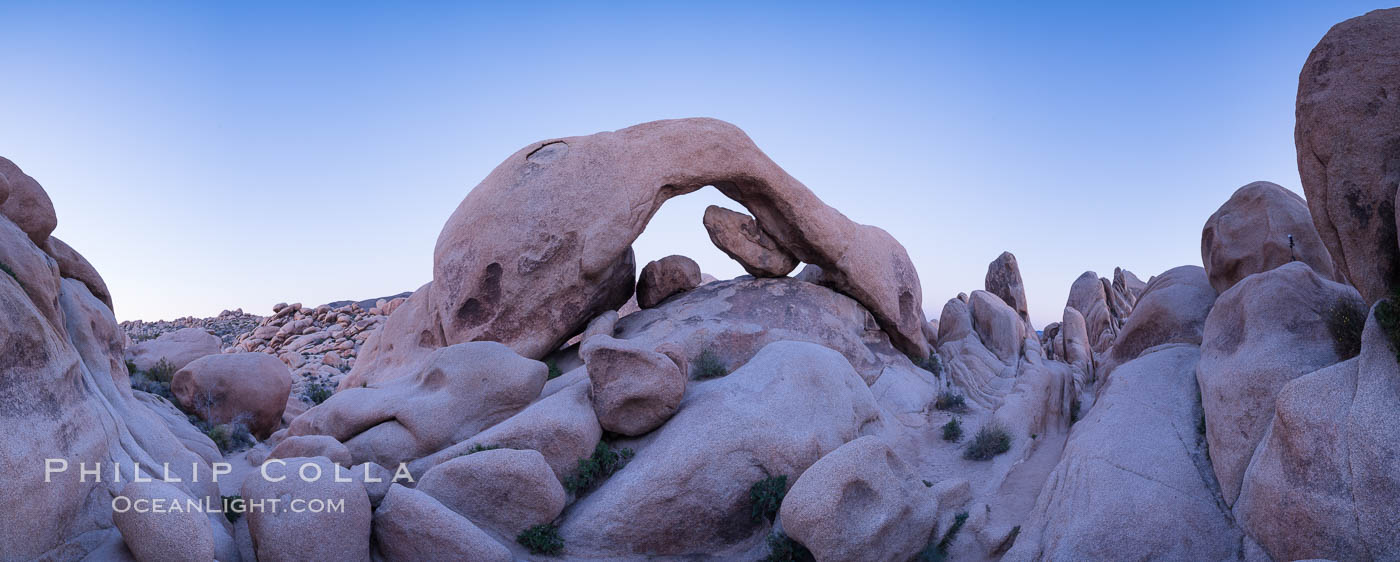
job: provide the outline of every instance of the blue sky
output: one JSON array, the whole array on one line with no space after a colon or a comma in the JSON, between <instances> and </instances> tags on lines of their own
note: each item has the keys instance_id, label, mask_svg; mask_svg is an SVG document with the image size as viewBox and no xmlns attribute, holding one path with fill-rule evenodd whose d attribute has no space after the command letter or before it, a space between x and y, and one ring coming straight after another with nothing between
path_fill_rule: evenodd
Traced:
<instances>
[{"instance_id":1,"label":"blue sky","mask_svg":"<svg viewBox=\"0 0 1400 562\"><path fill-rule=\"evenodd\" d=\"M1292 136L1298 71L1311 48L1334 23L1385 5L1369 2L1185 2L1143 3L937 2L913 4L821 3L671 3L13 2L1 0L0 151L42 182L58 208L58 235L87 256L107 279L120 319L202 316L237 307L265 315L276 301L314 303L397 293L429 281L436 234L457 204L498 162L531 140L612 130L654 119L710 115L739 125L779 164L852 219L885 228L904 244L919 270L930 314L958 292L981 288L987 263L1007 249L1019 258L1035 325L1058 320L1072 279L1089 269L1107 277L1118 264L1146 278L1176 265L1200 263L1199 234L1206 218L1238 187L1255 180L1271 180L1301 193ZM696 259L704 270L725 279L743 271L711 245L699 221L705 205L733 205L711 188L667 203L635 246L640 264L677 252Z\"/></svg>"}]
</instances>

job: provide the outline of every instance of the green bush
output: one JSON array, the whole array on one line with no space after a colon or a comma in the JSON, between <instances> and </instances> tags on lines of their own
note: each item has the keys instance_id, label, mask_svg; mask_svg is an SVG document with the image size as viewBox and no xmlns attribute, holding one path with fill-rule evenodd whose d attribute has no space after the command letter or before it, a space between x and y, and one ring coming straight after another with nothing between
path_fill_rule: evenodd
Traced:
<instances>
[{"instance_id":1,"label":"green bush","mask_svg":"<svg viewBox=\"0 0 1400 562\"><path fill-rule=\"evenodd\" d=\"M941 391L937 397L934 405L936 409L941 410L960 412L965 412L967 409L965 398L963 395L954 392L950 390Z\"/></svg>"},{"instance_id":2,"label":"green bush","mask_svg":"<svg viewBox=\"0 0 1400 562\"><path fill-rule=\"evenodd\" d=\"M305 387L302 394L303 400L314 405L320 405L332 396L334 391L329 385L319 381L309 381Z\"/></svg>"},{"instance_id":3,"label":"green bush","mask_svg":"<svg viewBox=\"0 0 1400 562\"><path fill-rule=\"evenodd\" d=\"M727 375L728 371L719 355L711 349L707 348L701 352L699 356L692 362L692 378L701 380L722 377Z\"/></svg>"},{"instance_id":4,"label":"green bush","mask_svg":"<svg viewBox=\"0 0 1400 562\"><path fill-rule=\"evenodd\" d=\"M941 376L943 369L943 365L942 360L935 350L930 352L930 355L922 361L916 361L917 365L933 374L936 377Z\"/></svg>"},{"instance_id":5,"label":"green bush","mask_svg":"<svg viewBox=\"0 0 1400 562\"><path fill-rule=\"evenodd\" d=\"M164 397L166 399L174 403L175 399L169 384L149 379L146 374L138 371L132 374L130 378L130 382L133 389Z\"/></svg>"},{"instance_id":6,"label":"green bush","mask_svg":"<svg viewBox=\"0 0 1400 562\"><path fill-rule=\"evenodd\" d=\"M592 489L626 465L633 456L633 451L629 449L614 450L605 442L599 441L591 457L584 459L579 459L575 472L565 479L565 487L570 493L581 494Z\"/></svg>"},{"instance_id":7,"label":"green bush","mask_svg":"<svg viewBox=\"0 0 1400 562\"><path fill-rule=\"evenodd\" d=\"M1366 311L1360 307L1360 302L1354 302L1349 299L1342 299L1333 305L1329 312L1327 325L1329 332L1333 339L1334 352L1343 360L1349 359L1360 354L1362 334L1366 318Z\"/></svg>"},{"instance_id":8,"label":"green bush","mask_svg":"<svg viewBox=\"0 0 1400 562\"><path fill-rule=\"evenodd\" d=\"M517 542L528 550L531 554L540 555L555 555L562 551L564 544L558 533L558 527L552 524L539 524L522 531L517 537Z\"/></svg>"},{"instance_id":9,"label":"green bush","mask_svg":"<svg viewBox=\"0 0 1400 562\"><path fill-rule=\"evenodd\" d=\"M173 364L162 358L151 368L145 372L149 378L168 384L172 382L174 374L178 371Z\"/></svg>"},{"instance_id":10,"label":"green bush","mask_svg":"<svg viewBox=\"0 0 1400 562\"><path fill-rule=\"evenodd\" d=\"M928 544L915 558L915 562L944 562L947 558L947 550L956 535L964 525L969 516L968 512L961 512L956 515L953 523L941 539L937 542Z\"/></svg>"},{"instance_id":11,"label":"green bush","mask_svg":"<svg viewBox=\"0 0 1400 562\"><path fill-rule=\"evenodd\" d=\"M1386 335L1392 349L1396 353L1397 361L1400 361L1400 304L1396 304L1400 299L1400 294L1393 293L1390 297L1377 302L1374 312L1375 319Z\"/></svg>"},{"instance_id":12,"label":"green bush","mask_svg":"<svg viewBox=\"0 0 1400 562\"><path fill-rule=\"evenodd\" d=\"M211 424L203 421L194 416L190 416L192 424L203 431L211 439L221 452L225 455L243 450L253 446L256 442L246 424L238 422L223 424Z\"/></svg>"},{"instance_id":13,"label":"green bush","mask_svg":"<svg viewBox=\"0 0 1400 562\"><path fill-rule=\"evenodd\" d=\"M781 532L776 532L768 536L767 543L769 550L768 556L764 558L764 562L814 562L815 558L806 547Z\"/></svg>"},{"instance_id":14,"label":"green bush","mask_svg":"<svg viewBox=\"0 0 1400 562\"><path fill-rule=\"evenodd\" d=\"M949 442L955 442L960 441L963 435L963 430L959 418L955 417L942 426L942 439Z\"/></svg>"},{"instance_id":15,"label":"green bush","mask_svg":"<svg viewBox=\"0 0 1400 562\"><path fill-rule=\"evenodd\" d=\"M1009 450L1011 446L1011 437L1007 430L998 423L993 422L983 426L979 429L964 453L964 459L981 461L990 459Z\"/></svg>"},{"instance_id":16,"label":"green bush","mask_svg":"<svg viewBox=\"0 0 1400 562\"><path fill-rule=\"evenodd\" d=\"M787 475L778 475L765 478L753 484L750 489L749 494L751 502L751 517L756 522L765 519L771 522L775 519L787 490Z\"/></svg>"},{"instance_id":17,"label":"green bush","mask_svg":"<svg viewBox=\"0 0 1400 562\"><path fill-rule=\"evenodd\" d=\"M480 452L499 449L502 448L498 445L490 444L475 444L459 456L465 456Z\"/></svg>"},{"instance_id":18,"label":"green bush","mask_svg":"<svg viewBox=\"0 0 1400 562\"><path fill-rule=\"evenodd\" d=\"M545 361L545 363L548 369L548 373L547 380L551 380L563 375L564 374L562 370L553 359Z\"/></svg>"}]
</instances>

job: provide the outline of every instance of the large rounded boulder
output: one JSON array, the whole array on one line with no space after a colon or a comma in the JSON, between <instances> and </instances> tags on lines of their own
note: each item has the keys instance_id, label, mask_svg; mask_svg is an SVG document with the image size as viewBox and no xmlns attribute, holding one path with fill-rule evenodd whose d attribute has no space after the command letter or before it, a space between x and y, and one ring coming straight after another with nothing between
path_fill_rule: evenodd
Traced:
<instances>
[{"instance_id":1,"label":"large rounded boulder","mask_svg":"<svg viewBox=\"0 0 1400 562\"><path fill-rule=\"evenodd\" d=\"M1179 266L1152 278L1138 301L1133 313L1124 324L1105 360L1102 375L1107 376L1118 365L1131 361L1149 348L1169 343L1201 344L1206 318L1217 296L1203 268L1196 266Z\"/></svg>"},{"instance_id":2,"label":"large rounded boulder","mask_svg":"<svg viewBox=\"0 0 1400 562\"><path fill-rule=\"evenodd\" d=\"M1377 10L1335 25L1313 48L1298 78L1295 136L1299 172L1309 208L1319 235L1346 276L1369 303L1386 296L1400 281L1400 248L1397 244L1396 199L1400 177L1400 97L1395 94L1400 78L1400 9Z\"/></svg>"},{"instance_id":3,"label":"large rounded boulder","mask_svg":"<svg viewBox=\"0 0 1400 562\"><path fill-rule=\"evenodd\" d=\"M1322 276L1331 279L1335 268L1328 250L1318 235L1305 201L1295 193L1271 182L1259 181L1241 187L1208 219L1203 229L1201 243L1202 260L1213 289L1222 293L1249 275L1270 270L1293 261L1305 263Z\"/></svg>"},{"instance_id":4,"label":"large rounded boulder","mask_svg":"<svg viewBox=\"0 0 1400 562\"><path fill-rule=\"evenodd\" d=\"M126 359L139 371L147 372L162 368L178 371L194 360L221 352L221 340L203 328L189 327L162 334L153 340L141 342L126 350Z\"/></svg>"},{"instance_id":5,"label":"large rounded boulder","mask_svg":"<svg viewBox=\"0 0 1400 562\"><path fill-rule=\"evenodd\" d=\"M279 427L292 383L291 374L287 366L275 357L262 353L235 353L210 355L193 361L177 372L171 382L171 391L182 405L206 421L217 424L244 423L255 437L265 438Z\"/></svg>"},{"instance_id":6,"label":"large rounded boulder","mask_svg":"<svg viewBox=\"0 0 1400 562\"><path fill-rule=\"evenodd\" d=\"M1358 346L1366 310L1356 289L1330 281L1299 261L1245 278L1218 298L1206 319L1203 336L1202 355L1197 372L1213 466L1227 505L1235 502L1248 463L1273 418L1275 396L1287 381L1345 359L1348 345Z\"/></svg>"}]
</instances>

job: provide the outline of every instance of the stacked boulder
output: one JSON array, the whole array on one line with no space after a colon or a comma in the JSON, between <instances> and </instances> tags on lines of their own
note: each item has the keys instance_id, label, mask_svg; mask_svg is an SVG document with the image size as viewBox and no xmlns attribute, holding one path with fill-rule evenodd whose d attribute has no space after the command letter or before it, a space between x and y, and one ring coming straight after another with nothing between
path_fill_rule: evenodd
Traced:
<instances>
[{"instance_id":1,"label":"stacked boulder","mask_svg":"<svg viewBox=\"0 0 1400 562\"><path fill-rule=\"evenodd\" d=\"M132 343L139 343L157 338L167 333L187 328L198 328L217 336L221 342L221 350L230 347L240 338L257 327L264 321L264 317L245 313L240 309L222 311L218 316L206 318L184 317L169 321L147 321L139 320L125 321L120 324Z\"/></svg>"}]
</instances>

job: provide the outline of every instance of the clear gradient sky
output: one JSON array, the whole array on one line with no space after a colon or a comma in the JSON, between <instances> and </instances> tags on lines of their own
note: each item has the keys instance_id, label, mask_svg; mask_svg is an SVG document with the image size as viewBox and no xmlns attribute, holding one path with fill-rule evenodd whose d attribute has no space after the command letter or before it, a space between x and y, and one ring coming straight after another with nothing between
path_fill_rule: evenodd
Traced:
<instances>
[{"instance_id":1,"label":"clear gradient sky","mask_svg":"<svg viewBox=\"0 0 1400 562\"><path fill-rule=\"evenodd\" d=\"M1203 222L1239 185L1268 179L1301 193L1292 136L1297 75L1308 53L1331 25L1386 4L1354 1L1109 3L989 2L872 3L446 2L0 2L0 150L43 184L59 211L58 235L84 254L106 278L120 320L213 315L228 307L266 315L274 303L370 298L412 289L430 280L433 243L454 206L501 160L532 140L612 130L654 119L710 115L739 125L778 163L849 218L886 229L904 244L921 274L926 310L935 318L947 298L982 286L987 263L1007 249L1019 258L1035 326L1059 320L1071 280L1087 269L1108 277L1119 264L1146 278L1176 265L1197 264ZM722 279L743 273L711 244L700 222L704 207L713 203L739 208L711 188L667 203L635 246L639 263L679 252Z\"/></svg>"}]
</instances>

